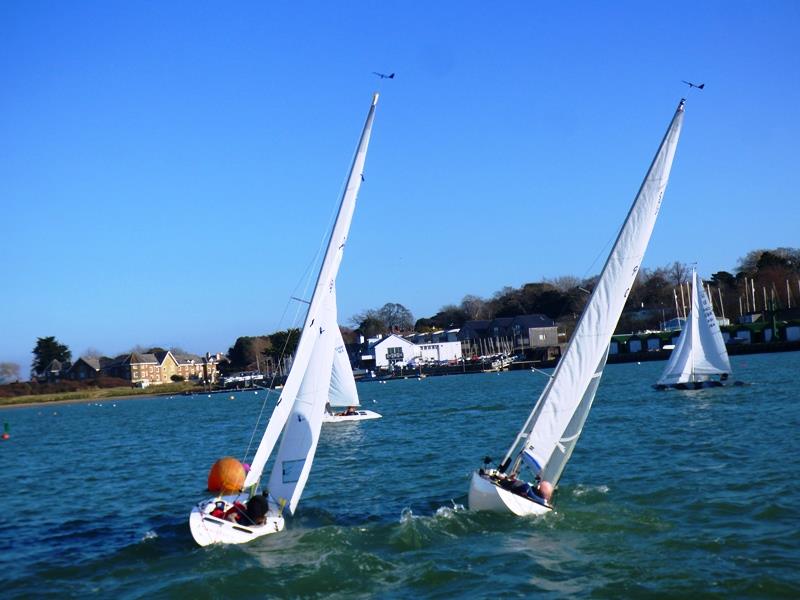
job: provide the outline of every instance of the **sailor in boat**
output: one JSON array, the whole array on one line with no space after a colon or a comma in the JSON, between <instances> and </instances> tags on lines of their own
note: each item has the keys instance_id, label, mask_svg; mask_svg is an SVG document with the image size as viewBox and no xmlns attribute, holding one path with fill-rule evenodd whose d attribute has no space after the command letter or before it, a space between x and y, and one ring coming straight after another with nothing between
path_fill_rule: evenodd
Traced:
<instances>
[{"instance_id":1,"label":"sailor in boat","mask_svg":"<svg viewBox=\"0 0 800 600\"><path fill-rule=\"evenodd\" d=\"M352 416L357 414L357 410L355 406L348 406L344 411L337 413L336 412L336 416Z\"/></svg>"},{"instance_id":2,"label":"sailor in boat","mask_svg":"<svg viewBox=\"0 0 800 600\"><path fill-rule=\"evenodd\" d=\"M518 479L514 473L507 474L500 471L492 469L487 471L481 468L479 474L488 478L499 487L522 497L544 505L549 507L553 492L553 487L551 483L538 477L535 484L531 484L521 479ZM487 463L485 459L485 465L492 461L490 458Z\"/></svg>"}]
</instances>

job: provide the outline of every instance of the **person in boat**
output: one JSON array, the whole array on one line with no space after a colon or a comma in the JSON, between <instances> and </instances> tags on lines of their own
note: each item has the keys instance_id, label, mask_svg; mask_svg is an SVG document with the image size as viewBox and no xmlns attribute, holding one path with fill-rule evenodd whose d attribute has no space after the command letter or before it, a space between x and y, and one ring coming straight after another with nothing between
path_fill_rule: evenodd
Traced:
<instances>
[{"instance_id":1,"label":"person in boat","mask_svg":"<svg viewBox=\"0 0 800 600\"><path fill-rule=\"evenodd\" d=\"M357 414L357 411L355 406L348 406L345 410L337 414L337 416L352 416Z\"/></svg>"},{"instance_id":2,"label":"person in boat","mask_svg":"<svg viewBox=\"0 0 800 600\"><path fill-rule=\"evenodd\" d=\"M551 483L545 480L541 480L537 487L537 495L544 499L548 503L550 502L554 489Z\"/></svg>"},{"instance_id":3,"label":"person in boat","mask_svg":"<svg viewBox=\"0 0 800 600\"><path fill-rule=\"evenodd\" d=\"M242 523L243 517L247 516L246 515L247 509L245 505L238 501L236 501L231 508L230 508L225 512L224 517L225 520L230 521L234 523Z\"/></svg>"},{"instance_id":4,"label":"person in boat","mask_svg":"<svg viewBox=\"0 0 800 600\"><path fill-rule=\"evenodd\" d=\"M247 501L247 507L239 520L239 524L251 526L256 525L263 525L267 520L267 499L263 494L258 496L254 496Z\"/></svg>"},{"instance_id":5,"label":"person in boat","mask_svg":"<svg viewBox=\"0 0 800 600\"><path fill-rule=\"evenodd\" d=\"M210 514L214 517L222 519L225 517L225 502L220 500L215 503L215 507Z\"/></svg>"}]
</instances>

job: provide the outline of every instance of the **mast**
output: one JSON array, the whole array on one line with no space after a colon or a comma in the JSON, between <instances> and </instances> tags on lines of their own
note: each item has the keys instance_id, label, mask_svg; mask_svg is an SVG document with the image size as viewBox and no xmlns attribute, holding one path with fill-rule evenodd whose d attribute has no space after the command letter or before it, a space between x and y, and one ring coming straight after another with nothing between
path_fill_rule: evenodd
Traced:
<instances>
[{"instance_id":1,"label":"mast","mask_svg":"<svg viewBox=\"0 0 800 600\"><path fill-rule=\"evenodd\" d=\"M695 351L697 327L696 327L699 317L699 306L697 294L697 278L696 271L693 267L692 272L692 286L690 304L690 314L692 321L692 325L689 331L691 336L689 339L691 374L691 381L695 381Z\"/></svg>"},{"instance_id":2,"label":"mast","mask_svg":"<svg viewBox=\"0 0 800 600\"><path fill-rule=\"evenodd\" d=\"M375 92L350 170L348 179L318 275L292 365L284 387L274 409L253 460L244 487L249 487L258 483L265 465L292 411L310 359L319 339L325 332L318 322L323 313L331 310L331 306L325 307L329 299L335 292L335 281L343 254L355 206L357 195L363 180L363 172L378 96ZM335 314L335 298L332 309Z\"/></svg>"},{"instance_id":3,"label":"mast","mask_svg":"<svg viewBox=\"0 0 800 600\"><path fill-rule=\"evenodd\" d=\"M546 468L560 473L580 433L580 429L590 409L596 387L604 366L610 340L638 271L658 215L669 176L684 116L684 100L681 100L626 218L603 268L601 275L562 358L526 424L533 423L521 455L537 474L541 475ZM577 414L581 414L578 430L567 440L562 438ZM501 470L505 467L518 441L527 432L524 428L506 455ZM560 463L560 468L553 469L548 463L552 460ZM515 472L520 465L518 460L514 468Z\"/></svg>"}]
</instances>

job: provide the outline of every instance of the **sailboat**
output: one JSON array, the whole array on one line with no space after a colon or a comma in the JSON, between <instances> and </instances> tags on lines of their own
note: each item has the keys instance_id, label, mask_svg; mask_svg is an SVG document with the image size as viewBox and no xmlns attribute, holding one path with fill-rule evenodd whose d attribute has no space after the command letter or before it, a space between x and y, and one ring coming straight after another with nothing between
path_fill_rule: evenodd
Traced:
<instances>
[{"instance_id":1,"label":"sailboat","mask_svg":"<svg viewBox=\"0 0 800 600\"><path fill-rule=\"evenodd\" d=\"M667 365L657 383L653 387L659 390L673 389L696 389L721 386L729 382L729 377L732 372L728 355L716 316L695 270L693 270L690 312L685 325L671 354Z\"/></svg>"},{"instance_id":2,"label":"sailboat","mask_svg":"<svg viewBox=\"0 0 800 600\"><path fill-rule=\"evenodd\" d=\"M336 345L328 400L323 418L323 423L330 423L353 422L381 418L381 415L376 412L359 408L360 404L352 369L341 334L337 327L338 340Z\"/></svg>"},{"instance_id":3,"label":"sailboat","mask_svg":"<svg viewBox=\"0 0 800 600\"><path fill-rule=\"evenodd\" d=\"M284 528L284 512L294 513L308 478L318 442L324 411L336 366L337 345L343 344L337 321L336 290L335 283L347 239L360 186L378 98L376 93L373 98L351 167L343 195L316 281L290 371L253 458L241 491L210 498L197 504L190 513L189 524L193 538L201 546L217 543L245 543L262 536L280 531ZM258 524L234 522L213 515L229 513L234 507L259 500L267 511ZM266 488L259 494L257 492L265 466L277 443L281 439Z\"/></svg>"},{"instance_id":4,"label":"sailboat","mask_svg":"<svg viewBox=\"0 0 800 600\"><path fill-rule=\"evenodd\" d=\"M683 121L685 100L681 100L603 268L600 277L578 322L574 333L560 361L527 419L498 466L490 469L491 458L484 459L484 466L472 473L468 501L470 510L482 510L520 515L541 515L552 510L552 494L573 451L589 412L605 366L611 337L617 324L629 292L638 272L656 220L667 184ZM530 483L519 477L523 463L533 472L534 482Z\"/></svg>"}]
</instances>

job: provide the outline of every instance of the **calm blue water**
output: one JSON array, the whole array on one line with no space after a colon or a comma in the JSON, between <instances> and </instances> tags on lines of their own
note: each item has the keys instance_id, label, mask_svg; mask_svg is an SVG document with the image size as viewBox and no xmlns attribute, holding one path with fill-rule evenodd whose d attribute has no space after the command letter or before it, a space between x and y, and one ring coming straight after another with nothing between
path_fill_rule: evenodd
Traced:
<instances>
[{"instance_id":1,"label":"calm blue water","mask_svg":"<svg viewBox=\"0 0 800 600\"><path fill-rule=\"evenodd\" d=\"M545 378L527 371L359 384L363 404L384 414L384 419L367 423L325 426L309 483L296 516L287 521L287 530L245 546L197 548L186 525L191 505L203 497L208 468L218 456L243 453L265 393L144 399L0 410L0 417L10 423L12 439L0 444L0 484L4 493L0 522L0 587L3 597L250 597L281 596L483 598L536 596L649 597L800 597L800 353L732 357L736 377L755 383L743 388L660 393L649 389L665 363L611 365L607 369L592 413L555 497L557 512L546 517L525 519L464 511L469 475L487 453L499 459L532 406Z\"/></svg>"}]
</instances>

